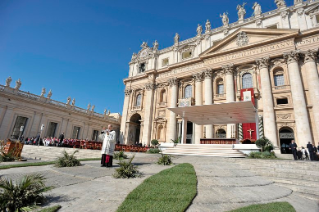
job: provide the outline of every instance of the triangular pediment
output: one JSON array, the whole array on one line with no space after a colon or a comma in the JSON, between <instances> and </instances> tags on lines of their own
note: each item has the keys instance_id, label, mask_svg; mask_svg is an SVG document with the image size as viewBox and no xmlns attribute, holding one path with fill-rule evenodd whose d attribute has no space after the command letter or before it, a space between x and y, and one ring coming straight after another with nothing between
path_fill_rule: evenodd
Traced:
<instances>
[{"instance_id":1,"label":"triangular pediment","mask_svg":"<svg viewBox=\"0 0 319 212\"><path fill-rule=\"evenodd\" d=\"M300 31L297 29L271 29L249 28L240 28L213 46L201 53L200 57L206 57L212 55L225 53L227 52L240 50L240 49L258 45L261 45L265 43L272 42L279 40L285 39L289 37L297 35Z\"/></svg>"},{"instance_id":2,"label":"triangular pediment","mask_svg":"<svg viewBox=\"0 0 319 212\"><path fill-rule=\"evenodd\" d=\"M305 14L315 13L319 11L319 3L317 4L316 4L306 9L305 10Z\"/></svg>"}]
</instances>

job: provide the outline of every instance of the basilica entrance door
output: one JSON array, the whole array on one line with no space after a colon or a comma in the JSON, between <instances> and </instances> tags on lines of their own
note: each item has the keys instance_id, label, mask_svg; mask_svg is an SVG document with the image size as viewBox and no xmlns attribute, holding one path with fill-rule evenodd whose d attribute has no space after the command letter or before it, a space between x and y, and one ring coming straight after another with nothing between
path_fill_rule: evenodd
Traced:
<instances>
[{"instance_id":1,"label":"basilica entrance door","mask_svg":"<svg viewBox=\"0 0 319 212\"><path fill-rule=\"evenodd\" d=\"M289 145L294 138L294 133L292 129L288 128L281 128L279 132L280 141L281 151L282 154L290 154L292 153L290 149L289 150Z\"/></svg>"},{"instance_id":2,"label":"basilica entrance door","mask_svg":"<svg viewBox=\"0 0 319 212\"><path fill-rule=\"evenodd\" d=\"M187 124L187 131L186 144L192 144L193 130L193 123L188 121Z\"/></svg>"},{"instance_id":3,"label":"basilica entrance door","mask_svg":"<svg viewBox=\"0 0 319 212\"><path fill-rule=\"evenodd\" d=\"M140 115L136 113L130 119L129 131L128 140L129 138L128 143L131 144L137 144L141 142L140 139L140 132L141 124L140 119L141 121L141 117Z\"/></svg>"}]
</instances>

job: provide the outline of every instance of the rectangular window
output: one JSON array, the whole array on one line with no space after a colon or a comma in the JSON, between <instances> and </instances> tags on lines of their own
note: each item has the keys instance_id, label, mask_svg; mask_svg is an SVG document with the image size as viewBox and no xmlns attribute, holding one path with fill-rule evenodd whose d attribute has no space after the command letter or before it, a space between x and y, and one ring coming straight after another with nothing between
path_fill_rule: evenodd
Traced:
<instances>
[{"instance_id":1,"label":"rectangular window","mask_svg":"<svg viewBox=\"0 0 319 212\"><path fill-rule=\"evenodd\" d=\"M140 64L139 73L141 73L145 72L145 63L142 63Z\"/></svg>"},{"instance_id":2,"label":"rectangular window","mask_svg":"<svg viewBox=\"0 0 319 212\"><path fill-rule=\"evenodd\" d=\"M277 105L283 105L288 104L288 99L287 98L283 98L281 99L277 99Z\"/></svg>"},{"instance_id":3,"label":"rectangular window","mask_svg":"<svg viewBox=\"0 0 319 212\"><path fill-rule=\"evenodd\" d=\"M272 29L277 29L278 27L276 23L275 25L271 25L265 28Z\"/></svg>"},{"instance_id":4,"label":"rectangular window","mask_svg":"<svg viewBox=\"0 0 319 212\"><path fill-rule=\"evenodd\" d=\"M93 130L92 139L92 141L97 141L98 135L99 135L99 131L97 130Z\"/></svg>"},{"instance_id":5,"label":"rectangular window","mask_svg":"<svg viewBox=\"0 0 319 212\"><path fill-rule=\"evenodd\" d=\"M186 59L191 57L192 55L192 51L187 51L183 53L182 54L182 59Z\"/></svg>"},{"instance_id":6,"label":"rectangular window","mask_svg":"<svg viewBox=\"0 0 319 212\"><path fill-rule=\"evenodd\" d=\"M55 137L55 135L57 127L58 124L53 122L50 122L48 127L47 134L46 136L49 137Z\"/></svg>"},{"instance_id":7,"label":"rectangular window","mask_svg":"<svg viewBox=\"0 0 319 212\"><path fill-rule=\"evenodd\" d=\"M169 60L170 59L166 58L162 60L162 67L169 65Z\"/></svg>"},{"instance_id":8,"label":"rectangular window","mask_svg":"<svg viewBox=\"0 0 319 212\"><path fill-rule=\"evenodd\" d=\"M274 82L275 86L283 86L284 84L284 76L282 75L275 75L274 78Z\"/></svg>"},{"instance_id":9,"label":"rectangular window","mask_svg":"<svg viewBox=\"0 0 319 212\"><path fill-rule=\"evenodd\" d=\"M20 116L19 115L16 119L16 120L11 136L12 139L18 139L21 132L21 135L23 135L24 131L25 130L28 119L28 118ZM23 131L20 131L21 130Z\"/></svg>"},{"instance_id":10,"label":"rectangular window","mask_svg":"<svg viewBox=\"0 0 319 212\"><path fill-rule=\"evenodd\" d=\"M224 85L223 84L219 84L218 87L218 94L224 94Z\"/></svg>"},{"instance_id":11,"label":"rectangular window","mask_svg":"<svg viewBox=\"0 0 319 212\"><path fill-rule=\"evenodd\" d=\"M72 137L74 139L79 139L80 129L82 128L75 126L74 125Z\"/></svg>"}]
</instances>

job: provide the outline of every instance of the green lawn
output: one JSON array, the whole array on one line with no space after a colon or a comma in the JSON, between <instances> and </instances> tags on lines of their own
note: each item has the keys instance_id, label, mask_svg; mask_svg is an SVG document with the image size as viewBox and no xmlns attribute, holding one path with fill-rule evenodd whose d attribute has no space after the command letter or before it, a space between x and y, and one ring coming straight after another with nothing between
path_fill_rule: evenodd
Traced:
<instances>
[{"instance_id":1,"label":"green lawn","mask_svg":"<svg viewBox=\"0 0 319 212\"><path fill-rule=\"evenodd\" d=\"M125 200L117 210L119 212L126 212L128 211L133 212L150 211L154 212L173 211L179 212L180 211L185 211L191 203L197 193L197 179L195 171L192 165L185 163L186 164L181 164L169 169L164 170L157 174L152 176L147 179L127 196Z\"/></svg>"},{"instance_id":2,"label":"green lawn","mask_svg":"<svg viewBox=\"0 0 319 212\"><path fill-rule=\"evenodd\" d=\"M22 167L36 166L40 166L51 165L56 163L56 161L46 161L42 162L26 163L20 162L22 163L16 164L6 165L0 166L0 170L3 169L17 168ZM88 161L97 160L101 160L101 158L87 158L85 159L79 159L79 161Z\"/></svg>"},{"instance_id":3,"label":"green lawn","mask_svg":"<svg viewBox=\"0 0 319 212\"><path fill-rule=\"evenodd\" d=\"M287 202L274 202L276 203L260 204L252 205L234 210L230 211L231 212L296 212L294 208Z\"/></svg>"}]
</instances>

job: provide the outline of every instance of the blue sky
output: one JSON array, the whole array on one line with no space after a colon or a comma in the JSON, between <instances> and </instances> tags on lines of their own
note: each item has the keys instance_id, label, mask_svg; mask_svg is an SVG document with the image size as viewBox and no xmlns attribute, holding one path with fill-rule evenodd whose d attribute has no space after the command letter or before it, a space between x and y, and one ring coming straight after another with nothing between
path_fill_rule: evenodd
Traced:
<instances>
[{"instance_id":1,"label":"blue sky","mask_svg":"<svg viewBox=\"0 0 319 212\"><path fill-rule=\"evenodd\" d=\"M124 85L122 80L128 76L128 65L133 52L139 52L142 41L146 41L150 45L157 39L160 49L173 45L173 36L178 32L183 40L195 36L198 23L204 25L208 18L214 28L222 26L219 14L228 11L231 23L238 19L236 6L244 1L230 0L179 0L163 0L159 1L131 0L122 1L116 0L0 0L0 84L5 84L5 79L9 76L13 78L12 87L19 77L22 82L21 90L28 91L39 95L43 86L48 91L52 89L52 98L59 101L66 102L68 96L76 99L76 106L86 108L89 103L96 106L95 111L102 113L105 108L122 113L122 108L124 96ZM275 9L276 5L273 0L260 0L263 12ZM246 17L250 17L253 12L251 8L254 2L249 0L245 7L247 11ZM286 1L289 6L293 4L293 0Z\"/></svg>"}]
</instances>

